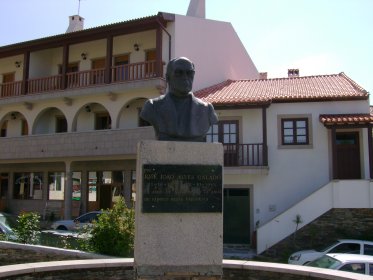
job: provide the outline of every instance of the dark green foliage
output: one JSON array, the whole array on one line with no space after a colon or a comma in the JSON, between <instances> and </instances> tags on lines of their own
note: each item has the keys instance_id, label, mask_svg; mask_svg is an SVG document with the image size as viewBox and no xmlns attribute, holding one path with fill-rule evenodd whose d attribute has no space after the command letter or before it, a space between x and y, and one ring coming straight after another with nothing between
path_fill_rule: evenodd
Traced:
<instances>
[{"instance_id":1,"label":"dark green foliage","mask_svg":"<svg viewBox=\"0 0 373 280\"><path fill-rule=\"evenodd\" d=\"M93 225L90 231L91 236L88 241L89 249L90 249L97 253L114 256L123 257L129 257L133 255L134 241L134 208L127 208L123 198L121 197L112 209L105 210L105 212L99 216L98 220Z\"/></svg>"},{"instance_id":2,"label":"dark green foliage","mask_svg":"<svg viewBox=\"0 0 373 280\"><path fill-rule=\"evenodd\" d=\"M40 230L40 216L38 213L32 212L22 212L18 217L17 221L17 225L14 231L18 242L26 244L36 244L39 242Z\"/></svg>"}]
</instances>

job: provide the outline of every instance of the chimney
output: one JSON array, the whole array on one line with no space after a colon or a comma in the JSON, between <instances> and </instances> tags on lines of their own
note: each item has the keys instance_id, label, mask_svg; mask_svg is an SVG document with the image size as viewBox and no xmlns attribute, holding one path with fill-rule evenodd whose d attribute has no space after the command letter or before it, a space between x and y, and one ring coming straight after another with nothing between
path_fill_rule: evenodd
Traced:
<instances>
[{"instance_id":1,"label":"chimney","mask_svg":"<svg viewBox=\"0 0 373 280\"><path fill-rule=\"evenodd\" d=\"M288 69L288 78L297 77L299 77L299 69Z\"/></svg>"},{"instance_id":2,"label":"chimney","mask_svg":"<svg viewBox=\"0 0 373 280\"><path fill-rule=\"evenodd\" d=\"M66 31L66 33L74 32L83 30L84 26L84 18L83 18L78 15L74 15L69 17L69 25Z\"/></svg>"},{"instance_id":3,"label":"chimney","mask_svg":"<svg viewBox=\"0 0 373 280\"><path fill-rule=\"evenodd\" d=\"M267 78L267 74L269 73L265 72L260 72L259 75L259 80L266 80Z\"/></svg>"},{"instance_id":4,"label":"chimney","mask_svg":"<svg viewBox=\"0 0 373 280\"><path fill-rule=\"evenodd\" d=\"M187 13L187 16L202 18L205 18L205 0L190 0L190 2Z\"/></svg>"}]
</instances>

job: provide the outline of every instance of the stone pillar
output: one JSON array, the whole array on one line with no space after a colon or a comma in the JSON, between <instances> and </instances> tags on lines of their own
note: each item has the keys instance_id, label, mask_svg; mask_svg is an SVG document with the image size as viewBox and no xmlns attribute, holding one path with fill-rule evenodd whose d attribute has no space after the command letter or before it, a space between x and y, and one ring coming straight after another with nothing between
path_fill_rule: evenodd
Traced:
<instances>
[{"instance_id":1,"label":"stone pillar","mask_svg":"<svg viewBox=\"0 0 373 280\"><path fill-rule=\"evenodd\" d=\"M222 275L223 243L223 219L222 215L223 149L221 143L150 141L141 141L138 145L136 196L135 241L134 263L136 279L141 280L148 280L152 279L165 280L181 279L186 280L212 280L221 279Z\"/></svg>"},{"instance_id":2,"label":"stone pillar","mask_svg":"<svg viewBox=\"0 0 373 280\"><path fill-rule=\"evenodd\" d=\"M132 200L131 193L132 193L131 189L132 187L131 183L132 181L132 177L131 179L132 174L131 170L125 170L124 173L124 199L127 206L127 207L131 207L132 205Z\"/></svg>"},{"instance_id":3,"label":"stone pillar","mask_svg":"<svg viewBox=\"0 0 373 280\"><path fill-rule=\"evenodd\" d=\"M72 215L72 197L73 181L71 167L71 162L65 162L65 171L66 177L64 193L64 219L71 219Z\"/></svg>"},{"instance_id":4,"label":"stone pillar","mask_svg":"<svg viewBox=\"0 0 373 280\"><path fill-rule=\"evenodd\" d=\"M82 170L81 173L81 207L82 213L86 213L88 210L88 196L89 192L88 181L88 171L86 170Z\"/></svg>"}]
</instances>

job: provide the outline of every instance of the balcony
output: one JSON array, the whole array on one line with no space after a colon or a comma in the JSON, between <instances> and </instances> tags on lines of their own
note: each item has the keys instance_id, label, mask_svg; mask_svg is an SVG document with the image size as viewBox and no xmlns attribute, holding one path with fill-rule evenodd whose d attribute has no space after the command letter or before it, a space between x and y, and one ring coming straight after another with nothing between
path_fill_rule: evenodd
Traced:
<instances>
[{"instance_id":1,"label":"balcony","mask_svg":"<svg viewBox=\"0 0 373 280\"><path fill-rule=\"evenodd\" d=\"M128 129L99 130L87 132L75 132L34 135L15 137L0 137L0 163L9 163L9 160L23 162L27 159L46 160L64 160L66 157L79 159L80 158L105 158L109 159L119 155L123 157L135 159L137 150L137 143L141 140L149 140L154 139L154 130L150 127L138 127L140 128Z\"/></svg>"},{"instance_id":2,"label":"balcony","mask_svg":"<svg viewBox=\"0 0 373 280\"><path fill-rule=\"evenodd\" d=\"M256 144L223 144L224 152L224 166L228 167L247 166L254 166L258 167L263 166L267 166L267 161L266 150L261 142Z\"/></svg>"},{"instance_id":3,"label":"balcony","mask_svg":"<svg viewBox=\"0 0 373 280\"><path fill-rule=\"evenodd\" d=\"M157 61L147 61L145 62L129 64L111 67L110 71L108 71L104 68L100 69L95 69L84 71L66 73L66 76L62 75L58 75L39 78L27 79L25 88L24 81L19 81L0 84L0 98L6 98L30 94L41 93L59 90L90 87L98 85L120 83L132 81L144 80L152 78L163 77L163 70L157 71ZM107 78L109 82L105 82Z\"/></svg>"}]
</instances>

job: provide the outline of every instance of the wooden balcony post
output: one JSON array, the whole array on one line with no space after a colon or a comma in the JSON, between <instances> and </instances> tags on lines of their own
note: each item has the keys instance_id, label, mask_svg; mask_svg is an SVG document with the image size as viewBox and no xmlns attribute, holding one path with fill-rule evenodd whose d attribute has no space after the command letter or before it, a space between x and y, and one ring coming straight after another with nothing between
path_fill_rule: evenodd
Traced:
<instances>
[{"instance_id":1,"label":"wooden balcony post","mask_svg":"<svg viewBox=\"0 0 373 280\"><path fill-rule=\"evenodd\" d=\"M268 155L267 138L267 124L266 111L267 107L264 106L262 109L262 122L263 146L263 166L268 166Z\"/></svg>"},{"instance_id":2,"label":"wooden balcony post","mask_svg":"<svg viewBox=\"0 0 373 280\"><path fill-rule=\"evenodd\" d=\"M69 45L65 44L63 46L63 54L62 69L61 73L62 77L61 84L61 89L66 89L67 87L67 74L66 76L67 71L69 56Z\"/></svg>"},{"instance_id":3,"label":"wooden balcony post","mask_svg":"<svg viewBox=\"0 0 373 280\"><path fill-rule=\"evenodd\" d=\"M23 74L21 90L21 94L24 95L28 93L28 83L29 75L30 57L30 51L28 51L24 53L24 57Z\"/></svg>"},{"instance_id":4,"label":"wooden balcony post","mask_svg":"<svg viewBox=\"0 0 373 280\"><path fill-rule=\"evenodd\" d=\"M106 57L105 64L106 62L105 69L105 83L107 84L111 83L112 77L112 65L113 47L113 36L111 35L107 37L106 52Z\"/></svg>"}]
</instances>

